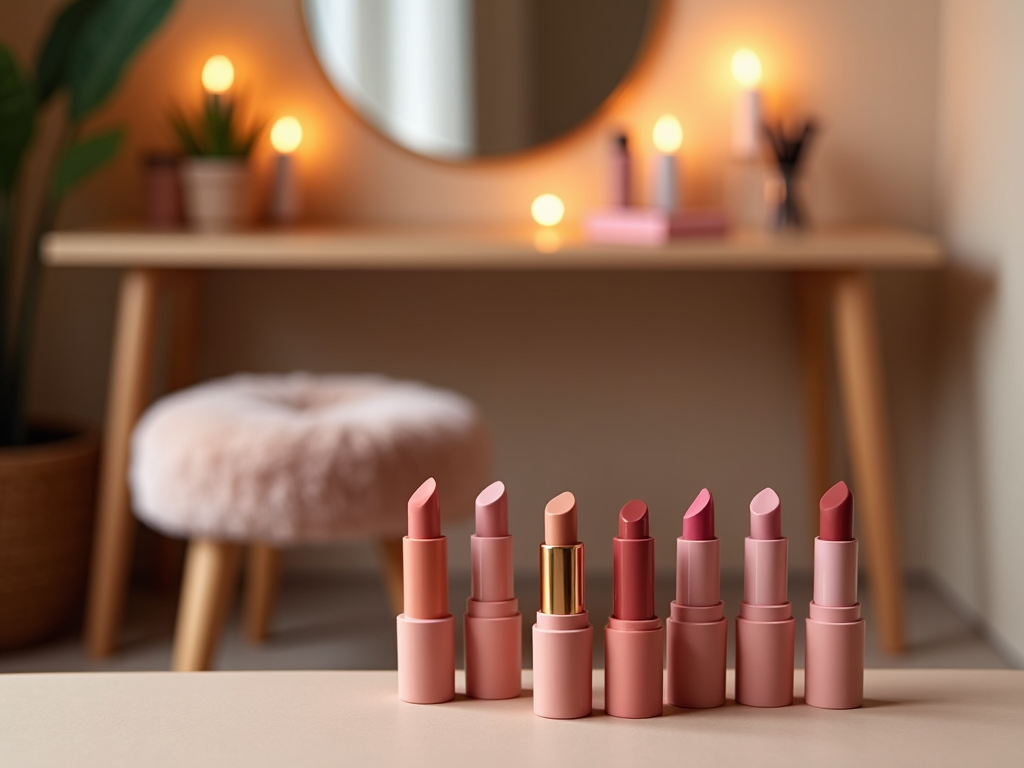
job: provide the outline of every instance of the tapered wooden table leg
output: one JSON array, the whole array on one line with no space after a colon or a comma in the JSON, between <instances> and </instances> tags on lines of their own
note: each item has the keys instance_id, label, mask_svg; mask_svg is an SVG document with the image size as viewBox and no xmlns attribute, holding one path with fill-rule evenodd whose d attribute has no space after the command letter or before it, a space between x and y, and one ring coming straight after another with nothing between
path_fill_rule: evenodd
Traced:
<instances>
[{"instance_id":1,"label":"tapered wooden table leg","mask_svg":"<svg viewBox=\"0 0 1024 768\"><path fill-rule=\"evenodd\" d=\"M280 573L280 550L265 544L253 544L249 546L245 591L245 616L246 634L249 640L259 642L266 638L276 596Z\"/></svg>"},{"instance_id":2,"label":"tapered wooden table leg","mask_svg":"<svg viewBox=\"0 0 1024 768\"><path fill-rule=\"evenodd\" d=\"M809 483L808 487L809 501L808 506L810 541L818 535L818 500L830 486L829 477L830 460L829 453L829 351L828 278L820 273L797 273L796 279L800 348L808 458Z\"/></svg>"},{"instance_id":3,"label":"tapered wooden table leg","mask_svg":"<svg viewBox=\"0 0 1024 768\"><path fill-rule=\"evenodd\" d=\"M150 382L159 275L156 270L134 269L126 272L122 279L109 388L104 447L101 469L96 528L94 537L85 631L87 651L94 657L106 657L114 650L122 618L133 541L134 523L129 506L127 473L131 432L146 404Z\"/></svg>"},{"instance_id":4,"label":"tapered wooden table leg","mask_svg":"<svg viewBox=\"0 0 1024 768\"><path fill-rule=\"evenodd\" d=\"M865 545L872 597L877 607L877 618L883 648L894 653L905 648L903 584L895 516L892 462L889 448L879 334L870 277L863 271L837 274L833 279L832 306L839 375L855 483L854 489Z\"/></svg>"},{"instance_id":5,"label":"tapered wooden table leg","mask_svg":"<svg viewBox=\"0 0 1024 768\"><path fill-rule=\"evenodd\" d=\"M189 543L184 580L175 631L172 667L173 671L204 671L209 669L228 612L237 577L240 549L238 544L211 540L197 539Z\"/></svg>"}]
</instances>

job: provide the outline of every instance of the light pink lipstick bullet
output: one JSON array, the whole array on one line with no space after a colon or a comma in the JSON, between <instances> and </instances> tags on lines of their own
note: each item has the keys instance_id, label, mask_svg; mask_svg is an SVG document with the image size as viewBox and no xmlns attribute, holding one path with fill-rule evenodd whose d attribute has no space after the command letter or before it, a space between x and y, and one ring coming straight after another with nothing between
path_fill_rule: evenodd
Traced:
<instances>
[{"instance_id":1,"label":"light pink lipstick bullet","mask_svg":"<svg viewBox=\"0 0 1024 768\"><path fill-rule=\"evenodd\" d=\"M421 704L440 703L454 699L454 618L449 611L448 591L447 540L440 532L440 509L437 484L431 477L413 494L408 503L409 534L403 540L404 596L404 612L397 617L397 637L399 696L403 701Z\"/></svg>"},{"instance_id":2,"label":"light pink lipstick bullet","mask_svg":"<svg viewBox=\"0 0 1024 768\"><path fill-rule=\"evenodd\" d=\"M736 701L741 704L760 707L778 707L792 704L795 636L795 624L787 594L788 542L781 534L781 504L776 492L766 487L750 503L751 535L745 539L745 566L744 597L736 623Z\"/></svg>"},{"instance_id":3,"label":"light pink lipstick bullet","mask_svg":"<svg viewBox=\"0 0 1024 768\"><path fill-rule=\"evenodd\" d=\"M724 604L720 598L720 542L714 532L714 502L709 490L702 489L683 517L682 535L677 541L676 580L676 598L671 604L671 613L667 623L667 701L674 706L688 708L711 708L723 705L725 700L727 635L727 622L724 615Z\"/></svg>"},{"instance_id":4,"label":"light pink lipstick bullet","mask_svg":"<svg viewBox=\"0 0 1024 768\"><path fill-rule=\"evenodd\" d=\"M833 486L820 500L819 535L815 540L814 571L814 592L806 625L805 700L808 705L830 709L848 709L862 706L865 626L857 596L858 542L853 536L853 496L846 484L842 481Z\"/></svg>"},{"instance_id":5,"label":"light pink lipstick bullet","mask_svg":"<svg viewBox=\"0 0 1024 768\"><path fill-rule=\"evenodd\" d=\"M508 533L508 506L505 486L500 482L495 482L480 493L476 500L476 532L471 538L471 592L464 621L466 692L469 697L481 699L504 699L518 697L521 691L522 642L521 635L521 616L514 593L513 572L513 539Z\"/></svg>"}]
</instances>

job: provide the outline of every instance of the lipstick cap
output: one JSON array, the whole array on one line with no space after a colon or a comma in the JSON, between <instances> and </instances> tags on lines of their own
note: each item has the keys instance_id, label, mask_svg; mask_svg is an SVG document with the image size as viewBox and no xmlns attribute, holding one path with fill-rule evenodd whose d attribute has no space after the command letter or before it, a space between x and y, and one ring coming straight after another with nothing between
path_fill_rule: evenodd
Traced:
<instances>
[{"instance_id":1,"label":"lipstick cap","mask_svg":"<svg viewBox=\"0 0 1024 768\"><path fill-rule=\"evenodd\" d=\"M795 620L791 617L778 620L747 620L741 615L736 621L736 700L739 704L758 707L775 707L791 705L793 700L794 674ZM748 606L744 603L741 607L741 611ZM790 607L786 604L786 613Z\"/></svg>"},{"instance_id":2,"label":"lipstick cap","mask_svg":"<svg viewBox=\"0 0 1024 768\"><path fill-rule=\"evenodd\" d=\"M521 691L522 650L521 615L518 611L510 616L480 617L468 612L465 617L465 659L466 693L470 698L485 699L505 699L518 697ZM470 601L470 611L473 610L474 601Z\"/></svg>"},{"instance_id":3,"label":"lipstick cap","mask_svg":"<svg viewBox=\"0 0 1024 768\"><path fill-rule=\"evenodd\" d=\"M593 631L586 612L567 615L551 615L538 612L537 621L533 628L533 701L535 714L541 717L556 719L571 719L589 716L592 711L592 669Z\"/></svg>"},{"instance_id":4,"label":"lipstick cap","mask_svg":"<svg viewBox=\"0 0 1024 768\"><path fill-rule=\"evenodd\" d=\"M416 619L400 614L397 618L397 639L399 699L410 703L423 704L440 703L454 699L454 665L455 647L454 618L451 614L437 619Z\"/></svg>"},{"instance_id":5,"label":"lipstick cap","mask_svg":"<svg viewBox=\"0 0 1024 768\"><path fill-rule=\"evenodd\" d=\"M698 709L722 706L725 701L727 641L727 621L724 617L724 606L722 602L701 611L709 616L685 616L698 613L673 602L672 615L667 621L667 702L676 707Z\"/></svg>"},{"instance_id":6,"label":"lipstick cap","mask_svg":"<svg viewBox=\"0 0 1024 768\"><path fill-rule=\"evenodd\" d=\"M810 706L829 709L850 709L863 706L863 684L865 623L863 619L838 623L823 621L809 617L806 621L805 702ZM817 607L812 602L811 611Z\"/></svg>"},{"instance_id":7,"label":"lipstick cap","mask_svg":"<svg viewBox=\"0 0 1024 768\"><path fill-rule=\"evenodd\" d=\"M660 619L641 621L623 621L611 619L605 630L605 711L611 716L625 718L647 718L661 715L663 710L663 669L662 665L665 631Z\"/></svg>"}]
</instances>

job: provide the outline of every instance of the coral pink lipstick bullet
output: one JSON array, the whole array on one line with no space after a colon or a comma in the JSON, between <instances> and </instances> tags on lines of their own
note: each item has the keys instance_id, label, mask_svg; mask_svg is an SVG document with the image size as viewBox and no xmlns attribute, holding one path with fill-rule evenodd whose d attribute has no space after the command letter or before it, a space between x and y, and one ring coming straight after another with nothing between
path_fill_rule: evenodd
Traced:
<instances>
[{"instance_id":1,"label":"coral pink lipstick bullet","mask_svg":"<svg viewBox=\"0 0 1024 768\"><path fill-rule=\"evenodd\" d=\"M773 489L766 488L754 497L750 505L751 534L745 540L745 564L744 597L736 623L736 701L741 704L760 707L778 707L792 704L794 660L795 624L787 594L788 542L781 534L781 502Z\"/></svg>"},{"instance_id":2,"label":"coral pink lipstick bullet","mask_svg":"<svg viewBox=\"0 0 1024 768\"><path fill-rule=\"evenodd\" d=\"M472 698L487 699L504 699L518 697L521 691L521 616L514 593L513 570L513 540L508 531L508 506L505 486L500 482L495 482L480 493L476 500L476 532L471 538L471 592L464 621L466 693Z\"/></svg>"},{"instance_id":3,"label":"coral pink lipstick bullet","mask_svg":"<svg viewBox=\"0 0 1024 768\"><path fill-rule=\"evenodd\" d=\"M424 704L445 702L454 698L454 619L449 611L448 592L447 540L441 533L438 491L436 481L431 477L413 494L408 503L408 534L403 541L404 591L404 612L397 617L397 634L399 697L406 702Z\"/></svg>"},{"instance_id":4,"label":"coral pink lipstick bullet","mask_svg":"<svg viewBox=\"0 0 1024 768\"><path fill-rule=\"evenodd\" d=\"M806 625L805 700L808 705L831 709L848 709L862 706L865 626L857 596L858 543L853 534L853 496L846 484L840 481L821 498L819 508L819 534L814 543L814 592Z\"/></svg>"},{"instance_id":5,"label":"coral pink lipstick bullet","mask_svg":"<svg viewBox=\"0 0 1024 768\"><path fill-rule=\"evenodd\" d=\"M725 700L727 637L727 623L724 613L724 604L720 598L720 542L714 532L714 502L709 490L703 489L683 516L682 535L677 541L676 578L676 595L667 624L667 701L674 706L688 708L708 708L722 706Z\"/></svg>"},{"instance_id":6,"label":"coral pink lipstick bullet","mask_svg":"<svg viewBox=\"0 0 1024 768\"><path fill-rule=\"evenodd\" d=\"M626 718L646 718L661 715L663 707L663 679L662 662L664 643L664 630L661 620L655 615L654 596L654 539L650 537L649 512L645 502L634 499L621 508L618 519L618 536L613 538L613 612L605 631L605 710L609 715Z\"/></svg>"}]
</instances>

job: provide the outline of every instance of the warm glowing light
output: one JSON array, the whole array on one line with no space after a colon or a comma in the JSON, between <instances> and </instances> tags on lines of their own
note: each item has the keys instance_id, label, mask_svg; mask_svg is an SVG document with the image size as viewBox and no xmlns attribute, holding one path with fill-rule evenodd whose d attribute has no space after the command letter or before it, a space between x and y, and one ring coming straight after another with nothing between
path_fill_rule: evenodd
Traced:
<instances>
[{"instance_id":1,"label":"warm glowing light","mask_svg":"<svg viewBox=\"0 0 1024 768\"><path fill-rule=\"evenodd\" d=\"M751 49L740 49L733 56L731 65L733 76L740 85L748 89L754 88L760 83L762 76L762 67L758 56Z\"/></svg>"},{"instance_id":2,"label":"warm glowing light","mask_svg":"<svg viewBox=\"0 0 1024 768\"><path fill-rule=\"evenodd\" d=\"M537 250L543 253L553 253L559 250L561 246L561 238L557 230L548 228L537 230L534 236L534 245Z\"/></svg>"},{"instance_id":3,"label":"warm glowing light","mask_svg":"<svg viewBox=\"0 0 1024 768\"><path fill-rule=\"evenodd\" d=\"M231 88L234 80L234 69L232 63L225 55L215 55L207 60L202 71L202 83L205 90L212 94L223 94Z\"/></svg>"},{"instance_id":4,"label":"warm glowing light","mask_svg":"<svg viewBox=\"0 0 1024 768\"><path fill-rule=\"evenodd\" d=\"M296 150L302 141L303 135L302 126L296 118L291 116L285 116L278 119L272 127L270 134L270 140L273 147L277 152L284 154L290 154Z\"/></svg>"},{"instance_id":5,"label":"warm glowing light","mask_svg":"<svg viewBox=\"0 0 1024 768\"><path fill-rule=\"evenodd\" d=\"M656 121L653 131L653 141L657 150L664 154L672 154L679 150L683 140L683 132L678 119L671 115L664 115Z\"/></svg>"},{"instance_id":6,"label":"warm glowing light","mask_svg":"<svg viewBox=\"0 0 1024 768\"><path fill-rule=\"evenodd\" d=\"M535 222L543 226L553 226L558 224L563 218L565 208L563 202L558 196L551 194L542 194L535 199L531 206L531 213Z\"/></svg>"}]
</instances>

